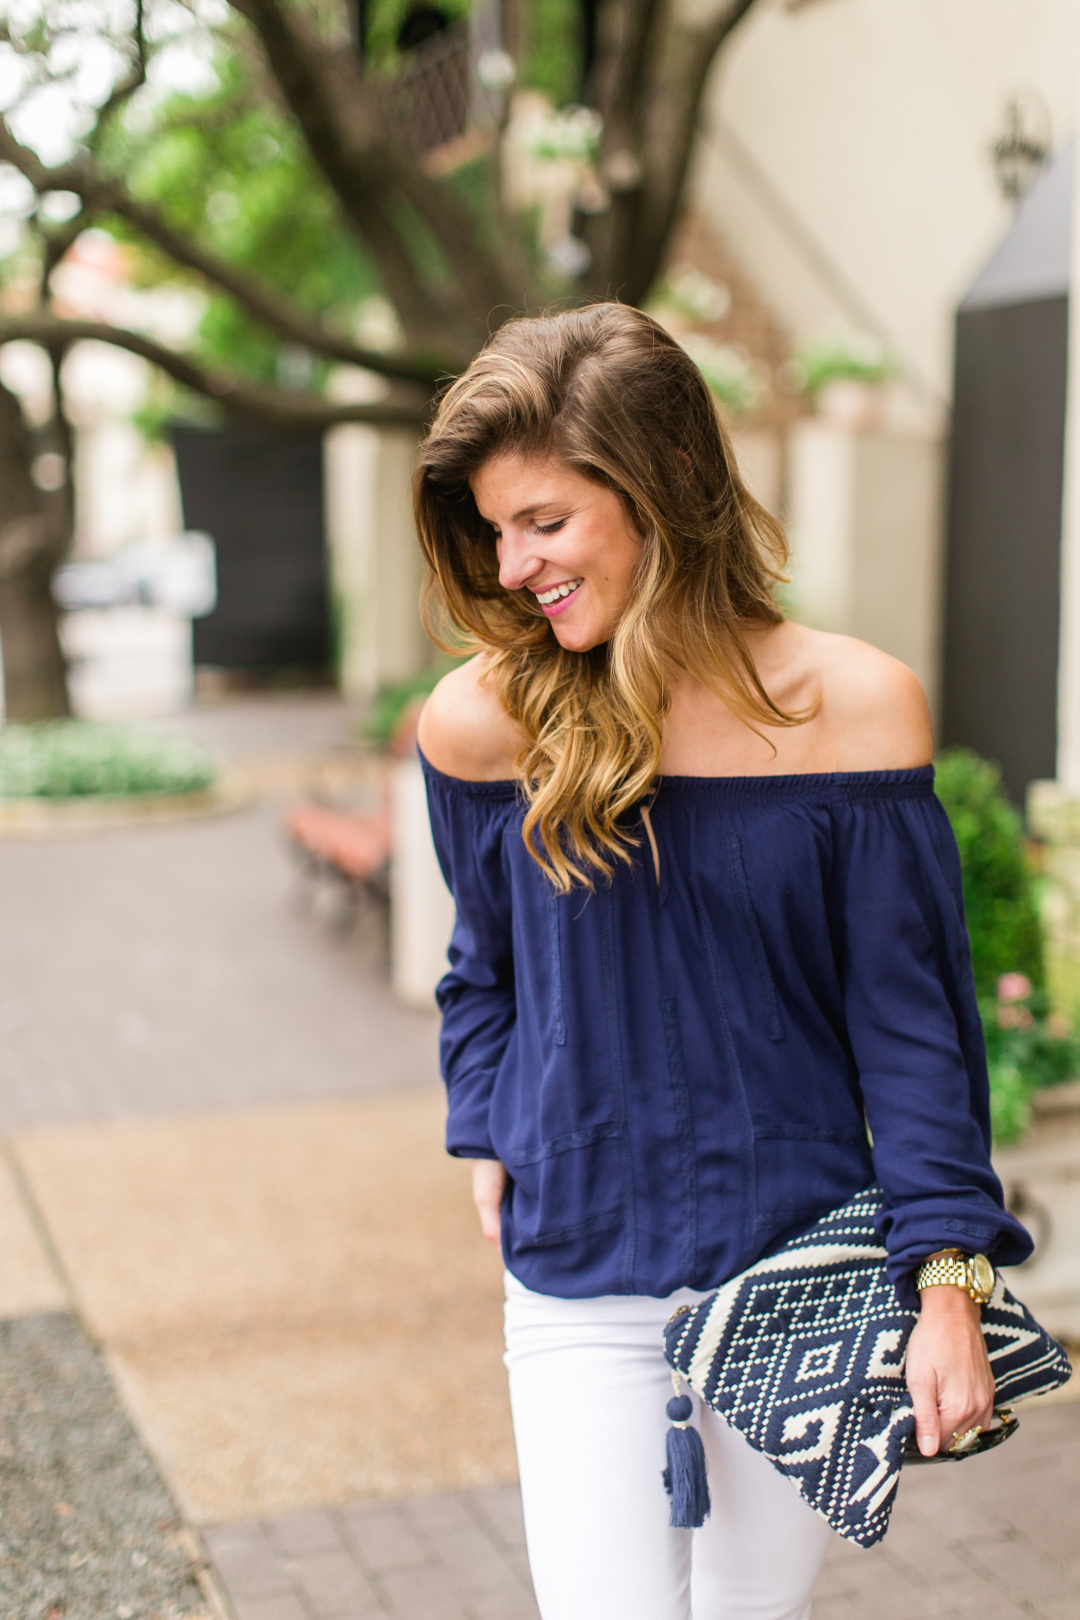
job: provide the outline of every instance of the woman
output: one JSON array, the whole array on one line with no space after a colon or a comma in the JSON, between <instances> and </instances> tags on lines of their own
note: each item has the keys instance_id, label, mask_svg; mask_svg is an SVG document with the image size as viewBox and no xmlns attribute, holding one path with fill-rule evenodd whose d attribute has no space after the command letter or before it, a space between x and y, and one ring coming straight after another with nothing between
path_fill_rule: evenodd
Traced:
<instances>
[{"instance_id":1,"label":"woman","mask_svg":"<svg viewBox=\"0 0 1080 1620\"><path fill-rule=\"evenodd\" d=\"M991 1419L993 1385L973 1298L960 1286L914 1287L918 1265L939 1250L985 1251L994 1264L1018 1262L1030 1249L990 1167L987 1086L954 841L932 790L932 738L923 692L909 670L871 647L785 621L773 597L787 553L782 531L744 488L704 381L682 349L643 313L605 303L579 312L506 324L445 397L420 458L415 511L429 570L431 620L480 651L439 683L419 729L437 848L458 908L448 974L439 989L450 1152L470 1159L482 1231L505 1255L507 1361L532 1573L543 1620L792 1620L806 1616L830 1532L769 1463L709 1410L696 1413L709 1465L713 1514L700 1531L672 1530L661 1480L668 1385L661 1330L677 1303L695 1300L876 1179L885 1191L889 1273L904 1300L922 1305L906 1361L924 1453Z\"/></svg>"}]
</instances>

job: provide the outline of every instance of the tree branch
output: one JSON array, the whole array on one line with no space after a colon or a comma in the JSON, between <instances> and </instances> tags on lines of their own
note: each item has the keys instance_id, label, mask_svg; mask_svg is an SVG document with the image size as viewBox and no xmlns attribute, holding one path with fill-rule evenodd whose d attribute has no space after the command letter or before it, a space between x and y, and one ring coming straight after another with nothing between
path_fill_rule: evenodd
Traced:
<instances>
[{"instance_id":1,"label":"tree branch","mask_svg":"<svg viewBox=\"0 0 1080 1620\"><path fill-rule=\"evenodd\" d=\"M36 230L41 243L42 256L39 280L39 298L44 303L49 297L52 275L80 234L92 224L92 216L85 210L80 210L79 214L54 230L46 229L38 217Z\"/></svg>"},{"instance_id":2,"label":"tree branch","mask_svg":"<svg viewBox=\"0 0 1080 1620\"><path fill-rule=\"evenodd\" d=\"M682 198L706 82L719 49L754 4L756 0L719 0L707 9L678 0L638 7L633 0L605 0L601 15L602 29L621 43L624 34L634 49L632 73L608 68L611 103L605 110L605 132L601 166L619 164L628 181L623 187L612 185L612 204L607 213L589 220L585 234L594 256L587 289L595 297L615 294L634 304L644 300L658 273ZM620 12L648 12L648 32L644 42ZM632 144L620 147L627 130L632 130Z\"/></svg>"},{"instance_id":3,"label":"tree branch","mask_svg":"<svg viewBox=\"0 0 1080 1620\"><path fill-rule=\"evenodd\" d=\"M93 129L87 139L88 146L94 150L99 135L110 118L125 105L146 82L148 57L144 27L144 0L136 0L133 40L133 59L130 71L114 86L106 100L97 113Z\"/></svg>"},{"instance_id":4,"label":"tree branch","mask_svg":"<svg viewBox=\"0 0 1080 1620\"><path fill-rule=\"evenodd\" d=\"M274 0L230 0L231 6L253 26L274 79L303 134L310 153L339 200L344 213L377 260L385 286L413 346L437 352L449 350L456 360L467 357L468 347L461 329L461 314L425 285L402 239L388 202L386 143L375 99L351 48L334 52L302 31L295 14L289 14Z\"/></svg>"},{"instance_id":5,"label":"tree branch","mask_svg":"<svg viewBox=\"0 0 1080 1620\"><path fill-rule=\"evenodd\" d=\"M0 159L19 169L39 193L55 190L74 191L94 213L110 212L131 223L175 262L193 270L236 300L256 319L291 342L343 363L360 366L385 376L430 386L440 369L432 362L365 349L327 330L280 297L257 278L222 261L189 238L174 230L156 209L133 198L121 181L101 173L86 155L49 169L35 153L17 140L4 118L0 115ZM50 253L49 275L60 260ZM71 239L87 226L85 218L79 222Z\"/></svg>"},{"instance_id":6,"label":"tree branch","mask_svg":"<svg viewBox=\"0 0 1080 1620\"><path fill-rule=\"evenodd\" d=\"M509 243L503 252L480 247L463 200L424 174L397 128L377 82L363 75L354 49L326 47L308 35L294 11L288 12L279 0L230 0L230 4L254 26L273 74L303 132L310 151L352 221L384 268L386 283L407 328L427 333L434 315L445 346L451 343L459 358L467 359L487 333L491 311L516 308L528 293L521 265L515 265ZM453 273L453 285L428 283L419 274L399 233L400 210L393 207L395 191L410 204L439 242Z\"/></svg>"},{"instance_id":7,"label":"tree branch","mask_svg":"<svg viewBox=\"0 0 1080 1620\"><path fill-rule=\"evenodd\" d=\"M699 19L697 26L702 38L703 48L710 53L709 62L741 20L750 10L756 0L718 0L712 18Z\"/></svg>"},{"instance_id":8,"label":"tree branch","mask_svg":"<svg viewBox=\"0 0 1080 1620\"><path fill-rule=\"evenodd\" d=\"M47 523L39 512L18 517L0 527L0 586L24 570L35 558L51 549Z\"/></svg>"},{"instance_id":9,"label":"tree branch","mask_svg":"<svg viewBox=\"0 0 1080 1620\"><path fill-rule=\"evenodd\" d=\"M60 318L45 311L19 315L0 315L0 344L26 339L51 349L79 341L98 341L116 346L147 360L186 387L218 403L230 416L268 427L296 431L320 431L338 423L352 422L419 428L428 417L429 399L392 397L373 403L333 403L317 395L240 382L231 372L205 366L141 334L98 321Z\"/></svg>"}]
</instances>

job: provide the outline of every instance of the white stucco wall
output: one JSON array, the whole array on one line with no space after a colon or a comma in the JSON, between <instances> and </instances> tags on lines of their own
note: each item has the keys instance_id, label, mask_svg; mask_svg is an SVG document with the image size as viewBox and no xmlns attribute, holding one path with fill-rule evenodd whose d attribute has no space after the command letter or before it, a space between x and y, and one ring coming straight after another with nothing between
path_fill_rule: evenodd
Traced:
<instances>
[{"instance_id":1,"label":"white stucco wall","mask_svg":"<svg viewBox=\"0 0 1080 1620\"><path fill-rule=\"evenodd\" d=\"M920 384L925 402L947 402L951 387L952 321L954 306L1009 225L1011 209L998 193L989 151L1004 127L1006 102L1019 91L1037 90L1048 110L1054 150L1073 133L1080 10L1075 0L812 0L792 10L780 0L760 0L721 56L707 99L706 134L700 145L692 189L781 317L797 335L828 325L875 326Z\"/></svg>"}]
</instances>

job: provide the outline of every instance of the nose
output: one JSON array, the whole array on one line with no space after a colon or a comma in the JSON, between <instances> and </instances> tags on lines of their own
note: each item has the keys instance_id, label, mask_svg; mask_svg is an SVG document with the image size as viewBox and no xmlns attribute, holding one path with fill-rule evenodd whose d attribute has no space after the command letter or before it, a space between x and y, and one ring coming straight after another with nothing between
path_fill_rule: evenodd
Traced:
<instances>
[{"instance_id":1,"label":"nose","mask_svg":"<svg viewBox=\"0 0 1080 1620\"><path fill-rule=\"evenodd\" d=\"M504 529L495 544L499 563L499 582L503 589L510 590L520 589L539 573L543 566L543 559L539 558L531 548L529 534L522 532L515 534Z\"/></svg>"}]
</instances>

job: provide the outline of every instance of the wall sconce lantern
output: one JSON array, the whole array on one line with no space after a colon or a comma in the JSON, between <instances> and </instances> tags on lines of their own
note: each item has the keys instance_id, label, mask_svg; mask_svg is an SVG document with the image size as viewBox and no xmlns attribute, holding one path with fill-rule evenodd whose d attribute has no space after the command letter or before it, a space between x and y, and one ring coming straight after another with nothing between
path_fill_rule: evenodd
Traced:
<instances>
[{"instance_id":1,"label":"wall sconce lantern","mask_svg":"<svg viewBox=\"0 0 1080 1620\"><path fill-rule=\"evenodd\" d=\"M1006 200L1017 203L1025 196L1032 186L1050 151L1049 114L1045 103L1037 92L1026 92L1009 99L1005 111L1005 127L992 148L993 164L999 190Z\"/></svg>"}]
</instances>

